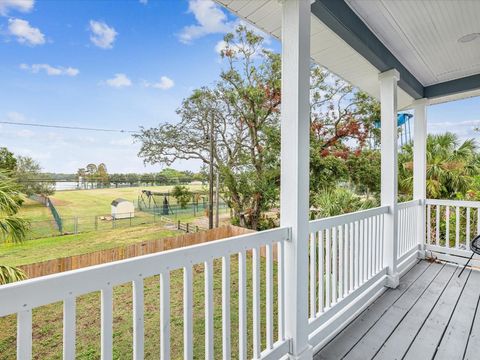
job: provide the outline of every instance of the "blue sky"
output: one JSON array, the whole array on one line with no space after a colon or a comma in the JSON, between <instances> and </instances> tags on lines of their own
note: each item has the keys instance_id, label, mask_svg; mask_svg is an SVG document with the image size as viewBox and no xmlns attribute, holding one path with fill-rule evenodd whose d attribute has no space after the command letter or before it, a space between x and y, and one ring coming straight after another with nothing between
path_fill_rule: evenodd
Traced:
<instances>
[{"instance_id":1,"label":"blue sky","mask_svg":"<svg viewBox=\"0 0 480 360\"><path fill-rule=\"evenodd\" d=\"M178 120L175 110L194 88L210 84L217 78L222 66L216 49L224 34L238 24L238 19L208 0L147 0L99 1L13 0L0 0L0 120L44 124L135 130L141 125L148 127L166 121L174 122ZM160 166L145 166L137 156L139 144L133 144L130 135L122 133L107 133L25 127L0 124L0 144L18 154L31 156L38 160L46 171L72 172L88 163L106 162L110 172L143 172L160 170ZM429 112L429 131L440 132L450 123L462 138L477 136L471 131L480 118L480 100L477 98L430 107ZM180 163L175 166L180 169L198 169L199 163ZM272 40L271 47L279 49L278 43Z\"/></svg>"}]
</instances>

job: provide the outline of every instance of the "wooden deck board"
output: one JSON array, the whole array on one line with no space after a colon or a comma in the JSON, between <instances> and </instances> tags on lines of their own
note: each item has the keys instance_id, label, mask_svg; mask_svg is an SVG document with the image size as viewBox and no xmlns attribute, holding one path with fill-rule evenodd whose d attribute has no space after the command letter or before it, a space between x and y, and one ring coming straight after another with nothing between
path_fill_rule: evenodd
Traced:
<instances>
[{"instance_id":1,"label":"wooden deck board","mask_svg":"<svg viewBox=\"0 0 480 360\"><path fill-rule=\"evenodd\" d=\"M456 269L450 266L445 266L440 273L434 280L401 322L380 349L380 350L374 358L376 360L401 359L408 349L421 327L445 289L448 283L451 279Z\"/></svg>"},{"instance_id":2,"label":"wooden deck board","mask_svg":"<svg viewBox=\"0 0 480 360\"><path fill-rule=\"evenodd\" d=\"M315 360L321 360L340 359L357 343L368 330L382 315L427 269L431 265L427 262L421 261L404 276L398 288L389 290L385 293L364 311L351 323L331 341L315 356Z\"/></svg>"},{"instance_id":3,"label":"wooden deck board","mask_svg":"<svg viewBox=\"0 0 480 360\"><path fill-rule=\"evenodd\" d=\"M436 354L435 359L462 359L468 342L468 339L474 318L480 293L480 273L476 271L472 271L467 281L467 283L457 305ZM476 358L480 357L479 353Z\"/></svg>"},{"instance_id":4,"label":"wooden deck board","mask_svg":"<svg viewBox=\"0 0 480 360\"><path fill-rule=\"evenodd\" d=\"M444 266L439 264L432 264L415 282L382 316L376 323L350 351L344 358L348 360L359 360L370 359L374 357L378 350L412 307L436 278L441 272Z\"/></svg>"},{"instance_id":5,"label":"wooden deck board","mask_svg":"<svg viewBox=\"0 0 480 360\"><path fill-rule=\"evenodd\" d=\"M422 260L416 265L401 279L400 286L396 289L389 289L316 354L314 359L359 359L364 360L373 359L377 360L394 359L416 360L427 359L480 359L480 313L479 309L480 287L480 272L467 269L459 279L458 274L461 269L454 265L432 264Z\"/></svg>"}]
</instances>

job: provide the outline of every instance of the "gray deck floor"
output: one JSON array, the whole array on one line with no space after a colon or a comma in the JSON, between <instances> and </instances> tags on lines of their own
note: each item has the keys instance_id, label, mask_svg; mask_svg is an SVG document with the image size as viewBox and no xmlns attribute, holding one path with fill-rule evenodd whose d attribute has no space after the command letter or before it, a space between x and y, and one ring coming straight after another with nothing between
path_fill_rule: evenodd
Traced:
<instances>
[{"instance_id":1,"label":"gray deck floor","mask_svg":"<svg viewBox=\"0 0 480 360\"><path fill-rule=\"evenodd\" d=\"M467 359L471 360L480 359L480 312L478 308L480 295L480 271L466 269L459 278L461 267L421 261L403 276L397 289L389 289L315 355L314 360L356 359L360 360L375 359L405 359L412 360L435 359Z\"/></svg>"}]
</instances>

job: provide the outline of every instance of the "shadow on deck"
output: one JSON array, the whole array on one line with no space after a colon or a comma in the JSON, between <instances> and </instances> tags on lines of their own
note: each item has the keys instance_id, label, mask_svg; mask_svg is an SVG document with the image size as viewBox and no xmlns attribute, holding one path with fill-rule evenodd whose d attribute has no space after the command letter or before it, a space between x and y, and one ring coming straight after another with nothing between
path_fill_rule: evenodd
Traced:
<instances>
[{"instance_id":1,"label":"shadow on deck","mask_svg":"<svg viewBox=\"0 0 480 360\"><path fill-rule=\"evenodd\" d=\"M383 294L314 356L314 360L355 359L361 360L374 359L405 359L412 360L435 359L480 359L480 311L477 311L480 297L480 271L467 269L458 277L462 267L450 264L431 263L426 261L421 261L403 276L397 289L389 289Z\"/></svg>"}]
</instances>

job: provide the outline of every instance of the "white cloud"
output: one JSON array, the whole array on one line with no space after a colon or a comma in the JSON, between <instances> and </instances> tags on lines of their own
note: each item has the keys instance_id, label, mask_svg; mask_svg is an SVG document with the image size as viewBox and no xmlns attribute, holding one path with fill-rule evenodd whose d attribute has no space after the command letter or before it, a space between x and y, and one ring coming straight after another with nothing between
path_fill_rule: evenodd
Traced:
<instances>
[{"instance_id":1,"label":"white cloud","mask_svg":"<svg viewBox=\"0 0 480 360\"><path fill-rule=\"evenodd\" d=\"M173 87L175 84L173 80L166 76L162 76L160 79L160 81L155 83L144 82L145 87L150 87L158 89L167 90Z\"/></svg>"},{"instance_id":2,"label":"white cloud","mask_svg":"<svg viewBox=\"0 0 480 360\"><path fill-rule=\"evenodd\" d=\"M180 41L184 43L189 43L196 39L209 34L218 33L225 33L232 30L234 22L229 22L226 15L218 5L211 0L189 0L189 12L193 14L198 24L188 26L184 27L179 36Z\"/></svg>"},{"instance_id":3,"label":"white cloud","mask_svg":"<svg viewBox=\"0 0 480 360\"><path fill-rule=\"evenodd\" d=\"M8 20L8 29L10 34L16 37L18 42L24 44L32 45L33 46L37 45L41 45L45 43L45 37L43 33L37 28L31 26L28 21L20 19L13 18Z\"/></svg>"},{"instance_id":4,"label":"white cloud","mask_svg":"<svg viewBox=\"0 0 480 360\"><path fill-rule=\"evenodd\" d=\"M8 14L10 10L16 10L22 12L28 12L32 10L34 5L34 0L0 0L0 15L4 16Z\"/></svg>"},{"instance_id":5,"label":"white cloud","mask_svg":"<svg viewBox=\"0 0 480 360\"><path fill-rule=\"evenodd\" d=\"M148 2L148 0L139 0L140 3L146 5Z\"/></svg>"},{"instance_id":6,"label":"white cloud","mask_svg":"<svg viewBox=\"0 0 480 360\"><path fill-rule=\"evenodd\" d=\"M108 26L105 22L90 20L90 30L92 33L90 37L91 42L98 47L105 49L109 49L113 47L113 44L118 34L113 27Z\"/></svg>"},{"instance_id":7,"label":"white cloud","mask_svg":"<svg viewBox=\"0 0 480 360\"><path fill-rule=\"evenodd\" d=\"M40 71L44 71L47 75L52 76L58 76L62 75L69 76L73 77L79 74L79 70L76 68L59 66L55 67L47 64L34 64L30 65L26 64L20 64L20 68L23 70L29 71L35 74L39 73Z\"/></svg>"},{"instance_id":8,"label":"white cloud","mask_svg":"<svg viewBox=\"0 0 480 360\"><path fill-rule=\"evenodd\" d=\"M132 84L131 80L124 74L122 73L116 73L114 77L105 81L106 84L111 87L118 88L122 88L131 86Z\"/></svg>"}]
</instances>

